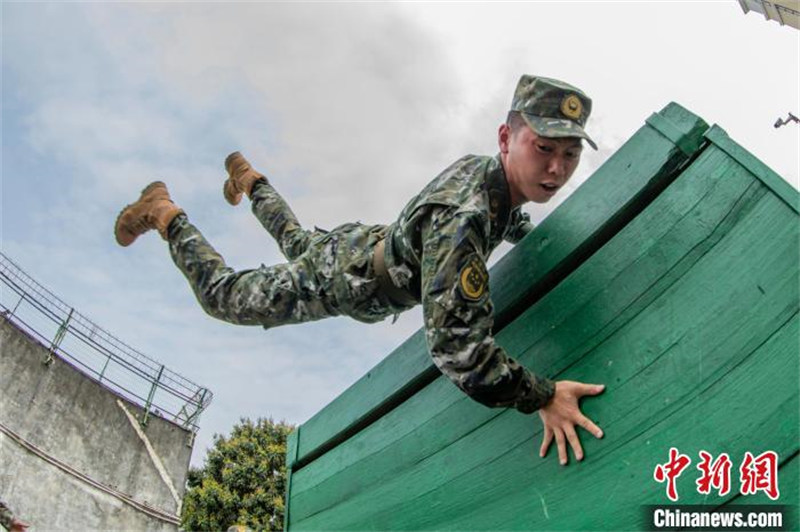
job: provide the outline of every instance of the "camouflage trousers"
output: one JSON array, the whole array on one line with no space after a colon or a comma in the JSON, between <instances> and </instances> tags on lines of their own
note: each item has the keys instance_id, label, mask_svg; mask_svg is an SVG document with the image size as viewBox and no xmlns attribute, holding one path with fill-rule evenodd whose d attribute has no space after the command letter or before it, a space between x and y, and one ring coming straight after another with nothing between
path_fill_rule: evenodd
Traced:
<instances>
[{"instance_id":1,"label":"camouflage trousers","mask_svg":"<svg viewBox=\"0 0 800 532\"><path fill-rule=\"evenodd\" d=\"M176 217L168 228L169 249L174 262L186 277L203 309L211 316L234 324L259 325L268 328L280 325L312 321L339 315L346 315L367 323L376 322L407 309L396 305L380 289L373 267L373 248L386 235L387 225L346 224L329 231L303 229L284 200L266 180L260 180L253 186L251 201L252 212L276 241L289 262L250 270L236 271L226 265L223 258L183 214Z\"/></svg>"}]
</instances>

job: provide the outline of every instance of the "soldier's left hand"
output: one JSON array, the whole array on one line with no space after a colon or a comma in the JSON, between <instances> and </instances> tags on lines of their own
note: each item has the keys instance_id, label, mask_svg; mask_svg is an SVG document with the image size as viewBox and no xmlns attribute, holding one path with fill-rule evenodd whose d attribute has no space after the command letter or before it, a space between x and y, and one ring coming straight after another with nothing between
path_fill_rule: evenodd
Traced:
<instances>
[{"instance_id":1,"label":"soldier's left hand","mask_svg":"<svg viewBox=\"0 0 800 532\"><path fill-rule=\"evenodd\" d=\"M558 381L555 385L555 392L553 398L549 404L539 410L539 414L544 426L544 432L542 444L540 450L540 456L544 457L554 438L557 444L560 464L565 466L568 460L567 447L567 441L572 448L575 458L579 461L583 459L583 451L576 430L575 426L579 425L598 438L603 438L603 431L582 413L579 406L579 398L588 395L592 396L600 394L604 389L604 385L588 384L572 381Z\"/></svg>"}]
</instances>

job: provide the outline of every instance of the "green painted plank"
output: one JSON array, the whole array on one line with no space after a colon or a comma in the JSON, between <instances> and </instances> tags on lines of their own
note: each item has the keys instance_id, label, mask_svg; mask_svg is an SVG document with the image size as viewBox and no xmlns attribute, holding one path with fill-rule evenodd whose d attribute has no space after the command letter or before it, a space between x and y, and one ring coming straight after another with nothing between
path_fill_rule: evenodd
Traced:
<instances>
[{"instance_id":1,"label":"green painted plank","mask_svg":"<svg viewBox=\"0 0 800 532\"><path fill-rule=\"evenodd\" d=\"M477 441L471 442L471 445L475 445L479 444L480 440L486 441L486 438L487 434L483 434L482 437L477 439ZM527 442L528 445L531 443Z\"/></svg>"},{"instance_id":2,"label":"green painted plank","mask_svg":"<svg viewBox=\"0 0 800 532\"><path fill-rule=\"evenodd\" d=\"M567 319L564 316L558 317L561 312L556 309L547 307L540 317L535 317L535 319L529 320L544 327L538 327L540 336L542 330L551 327L555 327L558 321L547 321L552 319L559 320ZM687 191L683 191L678 197L697 198L698 201L707 199L706 195L696 188L689 187ZM607 288L610 279L598 276L596 271L588 281L597 281L597 288L594 290L601 290ZM701 174L705 174L709 170L720 167L719 161L712 158L705 165L701 165L698 170ZM687 249L693 248L695 244L694 240L684 238L686 232L686 228L678 226L675 230L686 242ZM345 467L350 463L357 461L358 457L351 458L349 462L345 461L336 453L331 456L331 460L336 459L340 467ZM658 265L665 259L663 250L657 250L652 261ZM702 218L698 218L701 229L717 223L712 219ZM628 300L621 300L617 303L622 307L629 306L631 301L638 295L635 292L630 295ZM671 215L677 219L685 219L692 221L696 217L686 217L682 210ZM631 280L626 278L621 290L615 291L619 295L624 295L624 289L632 285ZM534 338L538 330L533 330L517 337L527 337ZM708 230L696 237L697 240L708 240ZM389 431L397 431L399 426L393 426L386 428L382 428L380 432ZM734 184L735 179L729 179L722 181L728 188ZM727 207L724 207L718 216L722 218L728 211ZM662 209L655 212L659 219L665 214ZM565 301L580 301L574 297L562 298ZM636 243L643 241L637 234L632 242ZM669 224L663 223L655 227L660 228L669 227ZM643 279L644 287L653 281ZM437 405L443 404L441 399L438 399L433 403ZM571 331L567 331L567 337L576 336ZM647 271L647 268L635 265L643 271ZM582 292L591 293L584 290L586 283L583 283ZM731 202L734 200L729 197L726 201ZM703 205L702 208L707 210L707 206ZM517 349L519 346L513 346L512 349ZM364 444L366 448L370 448L369 445ZM394 432L387 432L387 434L394 434ZM740 187L745 185L740 182ZM523 345L518 349L524 349ZM569 338L563 340L568 342ZM308 472L305 474L309 475L312 473ZM730 192L726 194L730 197ZM682 199L679 203L683 203Z\"/></svg>"},{"instance_id":3,"label":"green painted plank","mask_svg":"<svg viewBox=\"0 0 800 532\"><path fill-rule=\"evenodd\" d=\"M462 448L468 451L474 446L479 446L481 442L485 442L490 439L496 437L496 430L492 430L487 433L483 433L478 437L467 444ZM408 486L411 493L417 492L420 485L420 482L413 482L412 485ZM526 439L522 442L526 445L528 445L531 451L530 457L533 461L537 460L532 457L533 453L533 446L529 440ZM504 432L503 434L502 441L504 442L508 439ZM386 500L394 500L394 497L387 497ZM482 460L477 460L478 465L484 461ZM591 456L593 452L589 451L589 455ZM368 503L365 507L371 506ZM327 515L325 519L329 519ZM429 463L428 467L431 467Z\"/></svg>"},{"instance_id":4,"label":"green painted plank","mask_svg":"<svg viewBox=\"0 0 800 532\"><path fill-rule=\"evenodd\" d=\"M687 383L676 371L668 384L687 393L680 403L663 404L665 393L650 393L634 381L619 389L660 404L660 414L627 415L607 424L607 441L586 441L588 461L562 469L555 461L535 458L537 433L524 421L508 412L399 477L392 478L348 504L298 524L296 530L311 529L390 530L399 529L432 530L630 529L639 504L665 503L664 488L651 479L654 465L664 460L671 444L693 457L702 448L714 453L727 452L736 458L746 450L770 448L782 454L797 450L797 399L793 371L760 372L767 353L778 367L797 370L796 341L799 321L796 314L780 330L730 371L723 372L710 388L697 391L696 383ZM682 503L711 503L692 491L692 481L678 484ZM753 393L768 385L775 391L755 401ZM615 415L614 405L595 402L610 418ZM666 376L662 371L643 384L656 384ZM613 437L617 426L630 425L622 437ZM664 356L659 363L667 366L673 362ZM589 512L575 512L576 507Z\"/></svg>"},{"instance_id":5,"label":"green painted plank","mask_svg":"<svg viewBox=\"0 0 800 532\"><path fill-rule=\"evenodd\" d=\"M727 215L730 206L754 180L744 170L726 179L714 179L715 175L722 176L731 168L736 168L720 151L714 156L705 156L699 160L695 173L705 179L696 180L688 179L672 193L672 201L660 201L658 206L649 219L662 223L638 222L642 229L650 232L649 239L642 239L638 229L631 243L637 248L633 251L635 258L643 241L655 242L662 232L670 228L669 219L697 226L698 235L693 239L688 237L689 229L679 226L673 231L681 236L683 248L669 247L675 253L681 254L695 246L696 241L707 241L712 226ZM356 437L353 452L347 445L333 451L312 468L302 470L297 473L303 487L297 493L324 480L326 476L357 464L363 457L358 451L363 448L372 452L382 441L395 439L414 429L423 419L408 417L395 424L391 419L378 421L374 431L367 432L372 436L360 435ZM512 337L529 338L541 337L543 332L564 320L563 312L548 307L543 316L528 321L538 324L534 329L508 338L504 331L498 335L498 341L512 353L525 350L526 345L516 345ZM434 407L421 403L420 408L438 424L443 422L435 417L439 411L462 397L458 393L450 395L453 386L444 380L440 386L445 396L429 400ZM562 299L573 304L582 303L591 293L608 288L609 279L595 273L583 282L580 293ZM486 409L467 400L463 405L463 414L474 423L480 423L484 417L496 415L497 411ZM638 296L639 292L631 292L632 282L626 281L618 292L617 296L628 294L628 299L620 300L617 305L624 309ZM695 208L705 212L704 218L686 217L692 206L705 202L720 206L717 210L711 210L707 204ZM419 453L428 448L435 449L440 443L435 432L423 448L419 442L415 447ZM664 253L660 250L651 262L659 269L664 267ZM348 473L356 476L362 468L367 475L371 466L368 460ZM604 269L623 267L623 262L605 264ZM403 461L393 457L395 468L402 467ZM584 290L589 283L596 283L596 288L591 291ZM646 280L637 290L645 289L651 281ZM302 497L295 497L295 503L302 505ZM418 403L420 398L411 398L411 405ZM346 490L340 490L339 495L344 496ZM602 321L594 324L599 327Z\"/></svg>"},{"instance_id":6,"label":"green painted plank","mask_svg":"<svg viewBox=\"0 0 800 532\"><path fill-rule=\"evenodd\" d=\"M492 268L490 286L496 311L496 330L500 330L592 252L631 218L674 178L678 169L689 160L685 152L651 124L642 128L529 236ZM438 373L429 358L423 334L420 330L352 386L305 424L299 447L300 466L368 425L437 377ZM697 145L708 124L676 103L670 103L658 115L661 123L682 134L681 148L686 149L686 143ZM515 283L504 282L514 277Z\"/></svg>"},{"instance_id":7,"label":"green painted plank","mask_svg":"<svg viewBox=\"0 0 800 532\"><path fill-rule=\"evenodd\" d=\"M715 124L704 136L742 165L758 178L779 197L789 205L795 212L800 213L800 193L784 179L730 138L724 130Z\"/></svg>"},{"instance_id":8,"label":"green painted plank","mask_svg":"<svg viewBox=\"0 0 800 532\"><path fill-rule=\"evenodd\" d=\"M782 454L796 450L798 435L797 423L798 401L792 375L779 368L798 368L794 341L798 335L800 319L796 315L763 345L707 389L683 402L670 414L649 419L653 424L599 460L607 464L610 456L612 469L601 474L597 487L584 488L580 481L580 475L590 475L590 471L577 472L572 482L557 478L552 481L564 490L559 502L563 510L561 519L553 524L562 529L588 529L599 525L610 530L629 528L637 504L667 504L664 486L652 480L653 467L658 463L666 461L668 448L674 446L697 462L697 453L702 449L715 454L728 451L737 466L745 451L773 449ZM695 470L689 470L678 482L680 502L690 504L711 504L725 499L715 494L701 496L694 488ZM523 505L532 490L523 488L485 501L496 506L497 514L512 513L513 508ZM461 524L470 520L474 525L498 524L500 528L520 529L532 523L518 516L505 520L472 519L467 514ZM580 501L596 512L593 516L589 514L577 515L569 509ZM625 466L625 460L631 464L628 477L613 474L613 465ZM760 398L755 395L768 385L774 392ZM458 529L459 521L451 521L445 529ZM509 481L521 480L522 475L515 474ZM671 378L676 381L682 377L677 371ZM612 497L618 501L617 505L609 505ZM514 457L508 456L509 465L513 465ZM772 371L764 372L765 366L769 366Z\"/></svg>"},{"instance_id":9,"label":"green painted plank","mask_svg":"<svg viewBox=\"0 0 800 532\"><path fill-rule=\"evenodd\" d=\"M298 427L287 436L286 449L286 477L287 475L286 485L284 519L283 528L284 532L288 531L288 525L290 521L290 505L289 503L292 499L292 491L293 469L297 459L298 444L301 427Z\"/></svg>"},{"instance_id":10,"label":"green painted plank","mask_svg":"<svg viewBox=\"0 0 800 532\"><path fill-rule=\"evenodd\" d=\"M710 199L707 194L705 195L701 194L699 197L703 200L699 208L692 211L690 215L688 215L685 213L675 213L678 215L679 219L684 221L689 220L695 220L697 225L701 227L705 227L709 228L710 234L713 235L715 230L717 230L721 227L725 227L725 223L723 223L726 218L730 221L731 217L735 220L737 216L741 216L748 213L752 211L752 208L749 209L742 207L743 202L745 205L748 201L736 201L736 198L733 198L733 208L729 208L727 211L722 213L722 220L716 220L709 218L707 214L706 214L704 218L704 213L707 213L709 200ZM777 224L779 226L788 227L784 218L784 222L777 221L773 219L764 218L764 212L757 212L757 219L767 222L764 227L766 231L768 231ZM776 254L772 248L767 249L768 252L766 257L759 256L754 258L758 260L757 264L769 264L771 267L775 265L766 259ZM706 174L710 170L717 166L718 162L711 159L708 163L705 168L701 166L698 172L700 174ZM651 261L658 261L664 258L664 249L654 249L651 254ZM767 291L771 289L768 283L764 282L765 287L757 288L757 284L750 287L751 291L750 297L752 297L753 293L760 294L759 290L761 290L766 287ZM678 232L676 233L683 235L686 229L687 228L676 225L672 233ZM796 257L796 248L792 253L790 249L788 260L791 268L793 258ZM789 287L783 288L780 293L791 293L791 288L797 283L790 283ZM406 488L413 491L417 489L419 484L411 482ZM699 260L703 258L702 254L697 258L690 258L691 264L695 264ZM637 242L636 234L634 231L634 238L629 239L628 246L631 247L630 244ZM751 192L749 196L753 198L757 201L758 197L762 197L763 194L759 195ZM660 219L661 215L663 215L663 209L655 209L655 211L659 216L655 219ZM594 272L592 278L597 276L598 271L602 274L603 272L603 267L601 266L599 270ZM770 239L764 239L764 235L761 235L760 239L756 239L757 242L764 242ZM790 238L791 241L796 242L797 235L795 230L795 234ZM743 242L748 242L754 238L751 236L747 236ZM622 279L619 281L623 287L626 283L628 279ZM663 349L668 349L671 347L665 344L660 347ZM789 300L796 306L796 301L797 297L795 294L794 300ZM684 190L683 193L686 197L690 197L692 195L688 193ZM710 235L707 235L703 237L702 236L701 240L708 240ZM691 308L698 309L703 309L703 307L695 305ZM775 205L773 204L776 202L771 202L770 209L774 210ZM643 264L640 264L635 267L645 270L647 268L642 268ZM541 322L541 319L537 318L532 321L539 323ZM565 298L563 297L559 300L570 300L571 298L567 297ZM302 470L298 475L299 476L306 472L306 470ZM651 220L644 224L646 225L652 225ZM436 405L435 399L434 401L429 401L430 404ZM475 430L475 427L467 427L468 430ZM726 184L732 181L726 177ZM669 240L669 235L661 240ZM661 341L661 337L656 337L655 340ZM711 315L720 314L720 311L716 311L716 312ZM454 390L450 390L453 392L458 396L458 392ZM483 408L476 405L472 405L478 409ZM730 225L729 223L729 227L734 227L735 229L736 224ZM516 334L515 337L523 337L519 334ZM693 241L690 241L690 244L697 244ZM674 266L670 269L674 271L676 269ZM601 287L605 282L607 281L601 281ZM651 351L656 346L650 346ZM458 419L464 419L463 416L459 416ZM736 205L737 204L740 206L737 211ZM373 505L367 504L366 507L370 507ZM746 193L741 196L744 197L748 195ZM367 452L371 452L373 450L367 449ZM613 257L613 252L608 254ZM783 270L785 271L786 267L785 263ZM780 271L780 268L776 268L776 271ZM727 286L723 285L723 288L727 289ZM727 333L723 329L722 334ZM640 251L636 248L634 248L635 251ZM786 257L784 255L784 261L786 261ZM557 302L560 298L555 298ZM768 297L766 301L771 301ZM652 301L647 305L653 304ZM433 388L436 383L430 387ZM296 498L293 504L298 500ZM740 316L743 313L739 312ZM613 361L610 358L609 362ZM767 198L768 200L773 198ZM770 203L767 200L766 203ZM759 203L765 203L764 201ZM786 241L785 237L783 241ZM678 267L677 270L681 270ZM796 279L790 279L793 281ZM576 291L580 293L580 290ZM544 314L550 314L548 312ZM744 329L742 326L740 329ZM330 516L326 516L326 520L327 518ZM686 254L685 250L683 253ZM663 319L663 317L659 319ZM796 288L795 291L796 294Z\"/></svg>"},{"instance_id":11,"label":"green painted plank","mask_svg":"<svg viewBox=\"0 0 800 532\"><path fill-rule=\"evenodd\" d=\"M477 491L469 487L475 476L499 488L488 493L483 489L476 494L493 512L459 511L470 506L462 503L451 515L459 517L433 523L431 529L458 530L468 524L472 529L525 530L541 528L567 530L603 529L614 530L637 528L639 505L668 503L664 487L651 479L656 463L666 461L668 449L674 446L697 462L697 453L702 449L713 453L728 452L737 465L746 450L773 449L783 454L797 448L797 414L798 404L793 374L783 371L763 372L764 356L770 356L777 365L797 369L795 342L800 321L796 316L769 341L716 383L714 387L685 402L671 415L655 418L653 425L604 456L599 456L597 476L588 467L581 471L575 468L571 479L554 471L549 475L537 472L544 481L533 486L524 483L532 468L518 467L525 457L510 453L491 465L487 464L441 489L451 493L462 488L471 492L456 491L462 500L468 500ZM689 470L678 480L680 503L693 504L712 504L725 499L713 494L708 496L697 493L694 484L696 470ZM548 515L525 515L524 511L537 497L537 492L551 495ZM771 387L775 392L759 399L753 396L764 387ZM589 508L590 512L574 512L575 507ZM508 486L522 485L520 489L509 491ZM744 418L754 424L741 423ZM797 498L797 492L786 496ZM756 433L755 426L764 429Z\"/></svg>"}]
</instances>

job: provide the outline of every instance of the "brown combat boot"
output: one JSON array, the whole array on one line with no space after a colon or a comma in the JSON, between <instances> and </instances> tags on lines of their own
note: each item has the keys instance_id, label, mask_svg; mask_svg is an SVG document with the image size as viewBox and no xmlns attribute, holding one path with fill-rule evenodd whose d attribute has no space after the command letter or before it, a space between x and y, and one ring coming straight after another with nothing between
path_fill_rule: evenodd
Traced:
<instances>
[{"instance_id":1,"label":"brown combat boot","mask_svg":"<svg viewBox=\"0 0 800 532\"><path fill-rule=\"evenodd\" d=\"M253 185L258 179L266 179L266 177L252 168L250 164L239 151L229 154L225 160L225 168L229 175L229 179L226 180L223 187L223 193L226 201L232 205L237 205L241 200L243 193L249 196Z\"/></svg>"},{"instance_id":2,"label":"brown combat boot","mask_svg":"<svg viewBox=\"0 0 800 532\"><path fill-rule=\"evenodd\" d=\"M185 212L172 202L165 184L159 180L150 184L143 190L139 199L134 203L127 206L121 211L116 220L114 232L116 240L121 246L128 246L134 242L137 237L151 229L157 229L163 239L167 240L167 229L170 223L178 214Z\"/></svg>"}]
</instances>

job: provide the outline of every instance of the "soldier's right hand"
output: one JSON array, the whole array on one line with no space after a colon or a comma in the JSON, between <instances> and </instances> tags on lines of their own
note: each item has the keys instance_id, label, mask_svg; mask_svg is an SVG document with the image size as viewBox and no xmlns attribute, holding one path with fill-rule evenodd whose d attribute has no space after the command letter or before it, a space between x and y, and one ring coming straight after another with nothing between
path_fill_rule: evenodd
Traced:
<instances>
[{"instance_id":1,"label":"soldier's right hand","mask_svg":"<svg viewBox=\"0 0 800 532\"><path fill-rule=\"evenodd\" d=\"M539 409L539 413L544 426L544 432L542 444L540 450L540 456L544 457L553 440L556 440L560 465L566 465L568 460L567 449L567 441L572 448L575 458L579 461L583 459L583 451L575 427L579 425L598 438L603 438L603 431L582 413L579 406L580 397L598 395L605 389L604 385L588 384L572 381L556 381L553 399L545 406Z\"/></svg>"}]
</instances>

